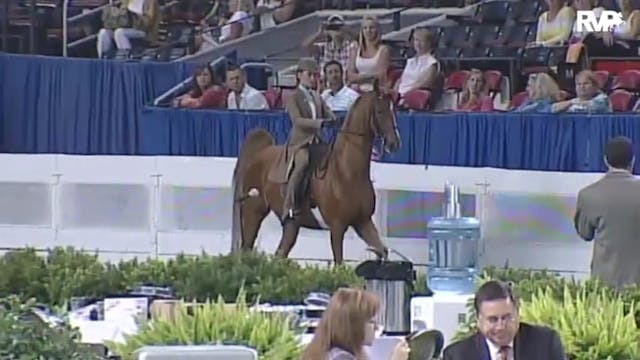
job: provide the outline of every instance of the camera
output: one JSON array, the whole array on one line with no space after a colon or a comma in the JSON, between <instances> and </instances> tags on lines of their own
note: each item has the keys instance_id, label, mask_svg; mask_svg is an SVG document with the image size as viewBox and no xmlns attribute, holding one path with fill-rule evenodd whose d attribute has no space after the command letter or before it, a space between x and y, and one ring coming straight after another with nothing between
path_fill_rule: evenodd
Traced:
<instances>
[{"instance_id":1,"label":"camera","mask_svg":"<svg viewBox=\"0 0 640 360\"><path fill-rule=\"evenodd\" d=\"M342 24L334 23L325 23L325 29L328 31L340 31L343 26Z\"/></svg>"}]
</instances>

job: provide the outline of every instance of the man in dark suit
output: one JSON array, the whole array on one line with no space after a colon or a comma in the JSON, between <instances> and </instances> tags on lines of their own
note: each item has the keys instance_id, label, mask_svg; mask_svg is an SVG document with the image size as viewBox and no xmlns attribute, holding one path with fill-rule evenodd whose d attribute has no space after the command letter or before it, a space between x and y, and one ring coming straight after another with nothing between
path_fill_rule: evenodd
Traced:
<instances>
[{"instance_id":1,"label":"man in dark suit","mask_svg":"<svg viewBox=\"0 0 640 360\"><path fill-rule=\"evenodd\" d=\"M547 327L519 323L518 303L509 285L496 281L488 281L480 287L475 296L474 303L474 308L478 318L478 332L470 337L450 345L444 351L443 360L566 360L562 344L558 334L553 330Z\"/></svg>"},{"instance_id":2,"label":"man in dark suit","mask_svg":"<svg viewBox=\"0 0 640 360\"><path fill-rule=\"evenodd\" d=\"M604 161L608 168L607 173L599 180L581 190L578 194L574 224L577 232L581 238L587 241L595 241L591 266L591 276L598 279L611 286L618 289L627 285L640 284L640 262L637 257L640 251L640 180L636 179L631 172L634 164L634 155L631 140L625 137L617 137L610 140L604 150Z\"/></svg>"}]
</instances>

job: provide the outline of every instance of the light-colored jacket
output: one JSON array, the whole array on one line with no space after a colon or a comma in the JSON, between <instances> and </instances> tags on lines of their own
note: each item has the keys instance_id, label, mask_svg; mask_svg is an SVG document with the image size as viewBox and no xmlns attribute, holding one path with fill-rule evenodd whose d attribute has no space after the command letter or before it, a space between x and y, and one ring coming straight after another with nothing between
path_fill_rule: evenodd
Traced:
<instances>
[{"instance_id":1,"label":"light-colored jacket","mask_svg":"<svg viewBox=\"0 0 640 360\"><path fill-rule=\"evenodd\" d=\"M578 195L574 223L576 230L580 237L587 241L594 241L591 267L591 275L616 288L620 288L629 284L640 284L640 181L629 172L616 170L608 172L603 178L581 190Z\"/></svg>"},{"instance_id":2,"label":"light-colored jacket","mask_svg":"<svg viewBox=\"0 0 640 360\"><path fill-rule=\"evenodd\" d=\"M332 348L328 353L325 359L326 360L357 360L355 356L352 354L346 351L339 348Z\"/></svg>"}]
</instances>

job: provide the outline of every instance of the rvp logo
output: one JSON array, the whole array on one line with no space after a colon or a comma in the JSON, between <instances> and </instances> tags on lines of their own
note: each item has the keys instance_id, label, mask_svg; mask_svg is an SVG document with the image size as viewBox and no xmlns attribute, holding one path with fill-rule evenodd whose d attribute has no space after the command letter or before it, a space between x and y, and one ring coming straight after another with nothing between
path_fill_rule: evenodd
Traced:
<instances>
[{"instance_id":1,"label":"rvp logo","mask_svg":"<svg viewBox=\"0 0 640 360\"><path fill-rule=\"evenodd\" d=\"M594 11L577 11L576 26L576 30L579 32L599 32L612 31L613 28L624 23L621 12L619 12L608 10L603 10L598 20Z\"/></svg>"}]
</instances>

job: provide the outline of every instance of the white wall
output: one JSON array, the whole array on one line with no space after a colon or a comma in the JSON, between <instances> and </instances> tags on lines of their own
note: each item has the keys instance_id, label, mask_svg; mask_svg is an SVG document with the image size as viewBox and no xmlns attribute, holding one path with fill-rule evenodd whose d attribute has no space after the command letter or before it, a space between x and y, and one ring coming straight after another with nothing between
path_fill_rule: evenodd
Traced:
<instances>
[{"instance_id":1,"label":"white wall","mask_svg":"<svg viewBox=\"0 0 640 360\"><path fill-rule=\"evenodd\" d=\"M28 245L43 249L54 246L71 246L98 251L106 259L137 257L170 256L180 253L227 253L230 247L231 201L230 183L235 158L31 155L0 155L0 218L0 248L5 250ZM374 163L372 176L378 193L378 207L375 219L383 235L421 226L420 211L437 211L438 205L427 192L441 193L446 180L452 181L460 186L462 192L476 195L476 215L482 221L483 239L481 263L488 264L543 268L574 272L587 272L592 246L578 239L571 225L575 195L580 188L596 180L600 174L517 171L483 168L461 168ZM303 230L291 257L313 261L331 260L328 235L325 231ZM422 235L414 238L385 236L387 243L420 264L427 263L427 242ZM274 252L280 236L279 222L271 215L264 224L258 242L260 249ZM354 261L366 258L364 243L349 232L345 244L345 257ZM398 190L409 191L407 201L399 200ZM398 218L397 211L408 214L405 225L403 215Z\"/></svg>"}]
</instances>

